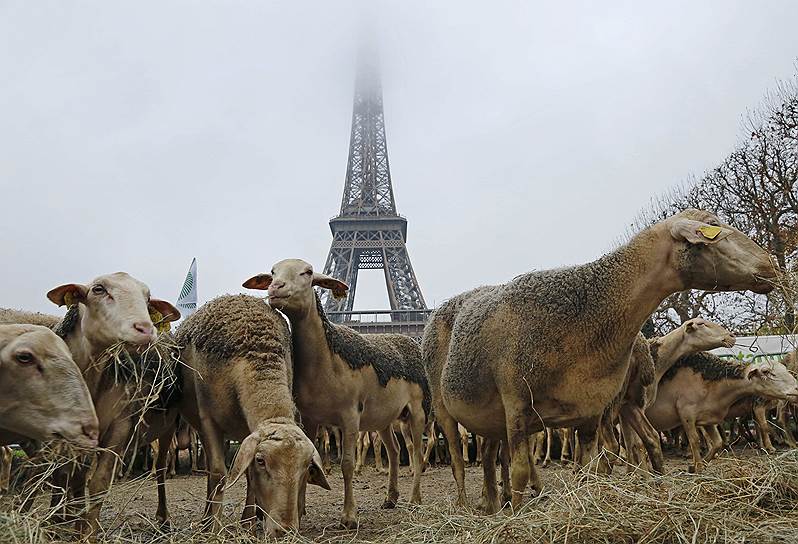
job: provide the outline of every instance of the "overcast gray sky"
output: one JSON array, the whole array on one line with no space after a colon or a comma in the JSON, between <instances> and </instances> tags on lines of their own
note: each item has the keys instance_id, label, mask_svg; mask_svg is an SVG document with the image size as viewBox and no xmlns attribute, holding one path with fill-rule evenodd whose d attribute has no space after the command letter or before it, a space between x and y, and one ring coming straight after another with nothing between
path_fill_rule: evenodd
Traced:
<instances>
[{"instance_id":1,"label":"overcast gray sky","mask_svg":"<svg viewBox=\"0 0 798 544\"><path fill-rule=\"evenodd\" d=\"M355 51L364 18L360 2L143 1L129 2L0 1L0 185L2 192L0 243L4 251L0 306L56 312L43 294L65 282L85 282L102 273L125 270L151 285L154 295L174 301L192 257L197 256L201 302L221 293L242 291L242 281L285 257L302 257L322 269L331 238L327 222L339 209L348 152ZM407 248L429 305L477 285L506 281L521 272L589 261L606 252L650 197L716 164L740 138L740 119L779 79L792 75L798 55L798 2L664 2L653 8L641 2L381 2L371 15L382 59L387 140L398 210L409 219ZM355 307L368 308L388 305L381 272L362 274Z\"/></svg>"}]
</instances>

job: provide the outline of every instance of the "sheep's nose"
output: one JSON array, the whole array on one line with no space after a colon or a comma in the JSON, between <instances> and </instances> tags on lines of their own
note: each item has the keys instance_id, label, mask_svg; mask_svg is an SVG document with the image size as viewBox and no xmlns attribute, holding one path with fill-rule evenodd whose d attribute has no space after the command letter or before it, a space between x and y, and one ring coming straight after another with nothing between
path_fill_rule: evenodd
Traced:
<instances>
[{"instance_id":1,"label":"sheep's nose","mask_svg":"<svg viewBox=\"0 0 798 544\"><path fill-rule=\"evenodd\" d=\"M133 328L138 332L144 335L152 336L154 332L154 328L152 324L147 322L137 322L133 324Z\"/></svg>"}]
</instances>

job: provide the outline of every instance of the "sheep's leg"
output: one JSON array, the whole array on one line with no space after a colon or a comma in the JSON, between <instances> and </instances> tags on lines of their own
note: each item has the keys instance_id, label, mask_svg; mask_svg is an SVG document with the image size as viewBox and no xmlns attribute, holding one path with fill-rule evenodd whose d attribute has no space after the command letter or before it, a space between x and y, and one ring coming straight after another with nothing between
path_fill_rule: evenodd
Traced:
<instances>
[{"instance_id":1,"label":"sheep's leg","mask_svg":"<svg viewBox=\"0 0 798 544\"><path fill-rule=\"evenodd\" d=\"M700 450L700 437L696 425L695 419L686 409L682 409L677 404L677 411L682 424L682 427L687 437L693 460L693 466L689 467L691 472L699 473L703 471L703 462Z\"/></svg>"},{"instance_id":2,"label":"sheep's leg","mask_svg":"<svg viewBox=\"0 0 798 544\"><path fill-rule=\"evenodd\" d=\"M533 443L532 452L533 450L533 462L536 464L541 464L543 460L544 456L545 438L545 429L534 434L532 439Z\"/></svg>"},{"instance_id":3,"label":"sheep's leg","mask_svg":"<svg viewBox=\"0 0 798 544\"><path fill-rule=\"evenodd\" d=\"M206 523L212 526L214 531L219 531L221 524L220 515L227 473L225 462L225 453L226 449L224 445L223 433L210 418L201 415L201 424L202 428L201 435L204 448L207 473L207 490L204 518Z\"/></svg>"},{"instance_id":4,"label":"sheep's leg","mask_svg":"<svg viewBox=\"0 0 798 544\"><path fill-rule=\"evenodd\" d=\"M625 405L621 408L622 418L628 419L630 425L644 445L647 455L652 467L653 473L662 474L664 469L664 457L662 451L658 433L647 419L641 408L636 406Z\"/></svg>"},{"instance_id":5,"label":"sheep's leg","mask_svg":"<svg viewBox=\"0 0 798 544\"><path fill-rule=\"evenodd\" d=\"M355 465L354 472L356 475L360 474L364 463L364 452L367 448L366 442L366 438L369 432L361 431L358 436L357 443L355 449Z\"/></svg>"},{"instance_id":6,"label":"sheep's leg","mask_svg":"<svg viewBox=\"0 0 798 544\"><path fill-rule=\"evenodd\" d=\"M331 470L330 447L331 447L330 440L330 436L329 431L327 427L321 427L322 462L322 467L326 474L330 474Z\"/></svg>"},{"instance_id":7,"label":"sheep's leg","mask_svg":"<svg viewBox=\"0 0 798 544\"><path fill-rule=\"evenodd\" d=\"M385 469L382 456L382 449L383 441L379 433L373 432L370 436L371 441L374 453L375 465L375 470L382 474L387 474L387 469Z\"/></svg>"},{"instance_id":8,"label":"sheep's leg","mask_svg":"<svg viewBox=\"0 0 798 544\"><path fill-rule=\"evenodd\" d=\"M177 462L178 458L178 452L176 440L174 434L170 444L169 451L169 477L176 477Z\"/></svg>"},{"instance_id":9,"label":"sheep's leg","mask_svg":"<svg viewBox=\"0 0 798 544\"><path fill-rule=\"evenodd\" d=\"M468 431L464 429L460 432L460 439L462 448L462 452L464 463L468 464L470 462L469 449L469 435Z\"/></svg>"},{"instance_id":10,"label":"sheep's leg","mask_svg":"<svg viewBox=\"0 0 798 544\"><path fill-rule=\"evenodd\" d=\"M499 502L496 475L495 459L501 442L496 440L487 439L483 439L482 444L482 455L483 481L482 496L477 508L488 514L492 514L498 511L501 506ZM489 462L492 458L494 462Z\"/></svg>"},{"instance_id":11,"label":"sheep's leg","mask_svg":"<svg viewBox=\"0 0 798 544\"><path fill-rule=\"evenodd\" d=\"M522 504L527 485L531 479L536 491L540 491L540 485L537 479L535 466L531 462L531 456L529 450L529 415L531 411L530 401L526 400L507 399L505 403L506 424L510 454L510 473L512 492L512 498L511 503L514 510L519 508Z\"/></svg>"},{"instance_id":12,"label":"sheep's leg","mask_svg":"<svg viewBox=\"0 0 798 544\"><path fill-rule=\"evenodd\" d=\"M115 475L116 463L123 457L125 445L129 442L132 430L132 418L123 417L114 422L110 430L110 434L106 442L108 449L100 451L94 472L88 482L88 488L90 505L85 517L84 531L88 529L88 536L90 540L95 540L100 530L100 512L103 500L113 481Z\"/></svg>"},{"instance_id":13,"label":"sheep's leg","mask_svg":"<svg viewBox=\"0 0 798 544\"><path fill-rule=\"evenodd\" d=\"M551 428L546 427L545 431L546 435L546 447L545 454L542 465L543 467L547 467L551 461L551 456L553 433Z\"/></svg>"},{"instance_id":14,"label":"sheep's leg","mask_svg":"<svg viewBox=\"0 0 798 544\"><path fill-rule=\"evenodd\" d=\"M156 472L158 503L156 514L156 519L162 529L170 529L169 515L166 496L166 482L167 460L170 450L169 445L174 434L174 429L170 429L167 433L158 438L158 455L154 465Z\"/></svg>"},{"instance_id":15,"label":"sheep's leg","mask_svg":"<svg viewBox=\"0 0 798 544\"><path fill-rule=\"evenodd\" d=\"M578 459L577 466L583 467L587 466L589 470L594 470L598 473L605 474L609 473L609 466L605 459L600 458L598 446L599 440L599 430L601 423L601 418L597 418L589 421L577 428L577 441L579 448L579 455L574 458Z\"/></svg>"},{"instance_id":16,"label":"sheep's leg","mask_svg":"<svg viewBox=\"0 0 798 544\"><path fill-rule=\"evenodd\" d=\"M777 418L788 447L793 448L798 447L790 429L788 419L789 405L784 402L779 402L777 408Z\"/></svg>"},{"instance_id":17,"label":"sheep's leg","mask_svg":"<svg viewBox=\"0 0 798 544\"><path fill-rule=\"evenodd\" d=\"M427 437L426 447L423 456L422 471L425 471L429 464L429 460L434 447L437 440L434 420L430 418L425 427L425 434Z\"/></svg>"},{"instance_id":18,"label":"sheep's leg","mask_svg":"<svg viewBox=\"0 0 798 544\"><path fill-rule=\"evenodd\" d=\"M500 458L502 486L501 500L503 506L511 503L512 497L510 475L510 455L508 446L506 441L500 441ZM489 461L495 470L495 457Z\"/></svg>"},{"instance_id":19,"label":"sheep's leg","mask_svg":"<svg viewBox=\"0 0 798 544\"><path fill-rule=\"evenodd\" d=\"M601 434L603 448L612 453L617 458L620 454L620 444L615 435L613 428L613 421L611 421L609 417L602 417Z\"/></svg>"},{"instance_id":20,"label":"sheep's leg","mask_svg":"<svg viewBox=\"0 0 798 544\"><path fill-rule=\"evenodd\" d=\"M775 449L772 444L770 436L770 426L767 417L768 406L765 404L754 403L753 412L754 418L758 433L760 447L769 453L775 453Z\"/></svg>"},{"instance_id":21,"label":"sheep's leg","mask_svg":"<svg viewBox=\"0 0 798 544\"><path fill-rule=\"evenodd\" d=\"M484 437L474 434L474 438L476 447L476 464L479 465L483 462L483 456L482 454L484 449Z\"/></svg>"},{"instance_id":22,"label":"sheep's leg","mask_svg":"<svg viewBox=\"0 0 798 544\"><path fill-rule=\"evenodd\" d=\"M451 416L441 402L435 408L435 412L437 420L442 429L448 444L448 448L451 460L451 467L456 484L457 490L457 495L456 504L459 506L465 506L467 502L464 479L464 461L461 450L458 446L459 438L457 423Z\"/></svg>"},{"instance_id":23,"label":"sheep's leg","mask_svg":"<svg viewBox=\"0 0 798 544\"><path fill-rule=\"evenodd\" d=\"M147 446L151 453L151 460L150 473L151 477L156 477L157 473L157 459L160 455L162 444L158 440L154 440Z\"/></svg>"},{"instance_id":24,"label":"sheep's leg","mask_svg":"<svg viewBox=\"0 0 798 544\"><path fill-rule=\"evenodd\" d=\"M344 480L344 490L345 494L343 511L340 523L345 529L356 529L358 525L356 514L356 505L354 497L352 480L354 469L354 459L356 443L358 435L358 428L357 419L353 423L344 425L341 428L343 452L341 458L341 467Z\"/></svg>"},{"instance_id":25,"label":"sheep's leg","mask_svg":"<svg viewBox=\"0 0 798 544\"><path fill-rule=\"evenodd\" d=\"M717 454L723 447L723 440L720 434L718 425L711 425L707 427L707 436L708 452L705 458L707 462L715 458Z\"/></svg>"},{"instance_id":26,"label":"sheep's leg","mask_svg":"<svg viewBox=\"0 0 798 544\"><path fill-rule=\"evenodd\" d=\"M389 481L386 499L381 508L389 509L393 508L397 505L399 494L398 487L399 446L393 431L393 427L391 424L388 428L379 432L387 452L388 458Z\"/></svg>"},{"instance_id":27,"label":"sheep's leg","mask_svg":"<svg viewBox=\"0 0 798 544\"><path fill-rule=\"evenodd\" d=\"M403 436L406 427L409 427L409 436L405 435L405 439L410 451L412 463L413 477L412 491L410 500L411 504L421 504L422 500L421 496L420 487L421 475L423 471L423 433L425 425L425 415L421 406L418 406L416 410L411 411L409 425L403 426Z\"/></svg>"},{"instance_id":28,"label":"sheep's leg","mask_svg":"<svg viewBox=\"0 0 798 544\"><path fill-rule=\"evenodd\" d=\"M562 464L565 464L569 460L575 463L577 458L577 446L575 432L572 427L560 429L561 440L563 444L560 459Z\"/></svg>"}]
</instances>

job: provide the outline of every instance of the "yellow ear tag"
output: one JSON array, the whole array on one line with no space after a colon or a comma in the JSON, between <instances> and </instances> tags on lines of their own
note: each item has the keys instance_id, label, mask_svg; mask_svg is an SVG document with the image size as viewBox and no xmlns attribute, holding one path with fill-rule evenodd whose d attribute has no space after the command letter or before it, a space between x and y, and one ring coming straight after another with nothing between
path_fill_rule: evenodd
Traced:
<instances>
[{"instance_id":1,"label":"yellow ear tag","mask_svg":"<svg viewBox=\"0 0 798 544\"><path fill-rule=\"evenodd\" d=\"M152 321L155 325L158 333L163 333L171 331L171 323L162 319L164 319L162 314L156 310L150 309L149 314Z\"/></svg>"},{"instance_id":2,"label":"yellow ear tag","mask_svg":"<svg viewBox=\"0 0 798 544\"><path fill-rule=\"evenodd\" d=\"M722 231L721 227L715 226L707 225L698 228L698 231L701 232L704 237L711 240L716 238Z\"/></svg>"},{"instance_id":3,"label":"yellow ear tag","mask_svg":"<svg viewBox=\"0 0 798 544\"><path fill-rule=\"evenodd\" d=\"M64 296L64 302L67 307L74 306L72 305L76 304L75 298L72 292L66 292Z\"/></svg>"}]
</instances>

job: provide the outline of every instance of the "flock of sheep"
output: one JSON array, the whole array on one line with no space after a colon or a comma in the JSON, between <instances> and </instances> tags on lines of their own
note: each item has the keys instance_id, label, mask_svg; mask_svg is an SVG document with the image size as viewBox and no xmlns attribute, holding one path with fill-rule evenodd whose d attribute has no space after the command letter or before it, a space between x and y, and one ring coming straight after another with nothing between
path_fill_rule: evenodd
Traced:
<instances>
[{"instance_id":1,"label":"flock of sheep","mask_svg":"<svg viewBox=\"0 0 798 544\"><path fill-rule=\"evenodd\" d=\"M168 324L181 316L171 304L151 297L147 285L122 272L101 276L86 284L64 284L46 294L55 304L69 308L64 318L0 309L0 445L23 443L33 456L41 443L59 439L84 448L75 461L52 472L52 503L64 520L76 518L79 531L90 537L99 534L101 502L129 445L161 442L157 458L158 523L169 524L165 484L169 446L181 418L199 432L205 453L208 479L205 519L218 529L225 487L245 476L248 492L242 522L254 531L260 518L267 536L299 530L308 483L330 489L315 441L318 431L333 426L340 430L345 498L340 523L348 529L358 525L352 481L360 432L377 431L387 451L389 472L385 509L397 505L399 448L394 428L404 433L413 473L411 503L421 503L420 481L432 440L424 448L424 435L436 436L433 420L447 438L458 503L466 504L461 429L480 435L484 482L480 507L491 514L508 502L514 508L543 487L535 466L544 442L551 446L553 429L568 429L575 465L610 470L604 450L620 455L619 428L627 463L663 471L660 432L682 426L688 438L696 472L702 469L699 432L705 432L712 457L723 444L717 425L733 412L798 399L798 382L782 363L764 361L747 364L718 358L703 351L735 342L725 328L696 318L663 337L647 340L638 331L666 296L685 289L771 291L780 274L765 251L737 230L704 211L687 210L643 230L627 244L590 264L521 275L502 285L480 287L449 299L431 315L420 346L408 337L390 334L362 335L327 319L314 286L345 297L348 286L299 260L286 260L244 282L243 287L268 291L268 301L247 295L222 296L207 303L171 333ZM230 471L225 464L225 439L241 442ZM502 462L501 498L496 475L496 459Z\"/></svg>"}]
</instances>

